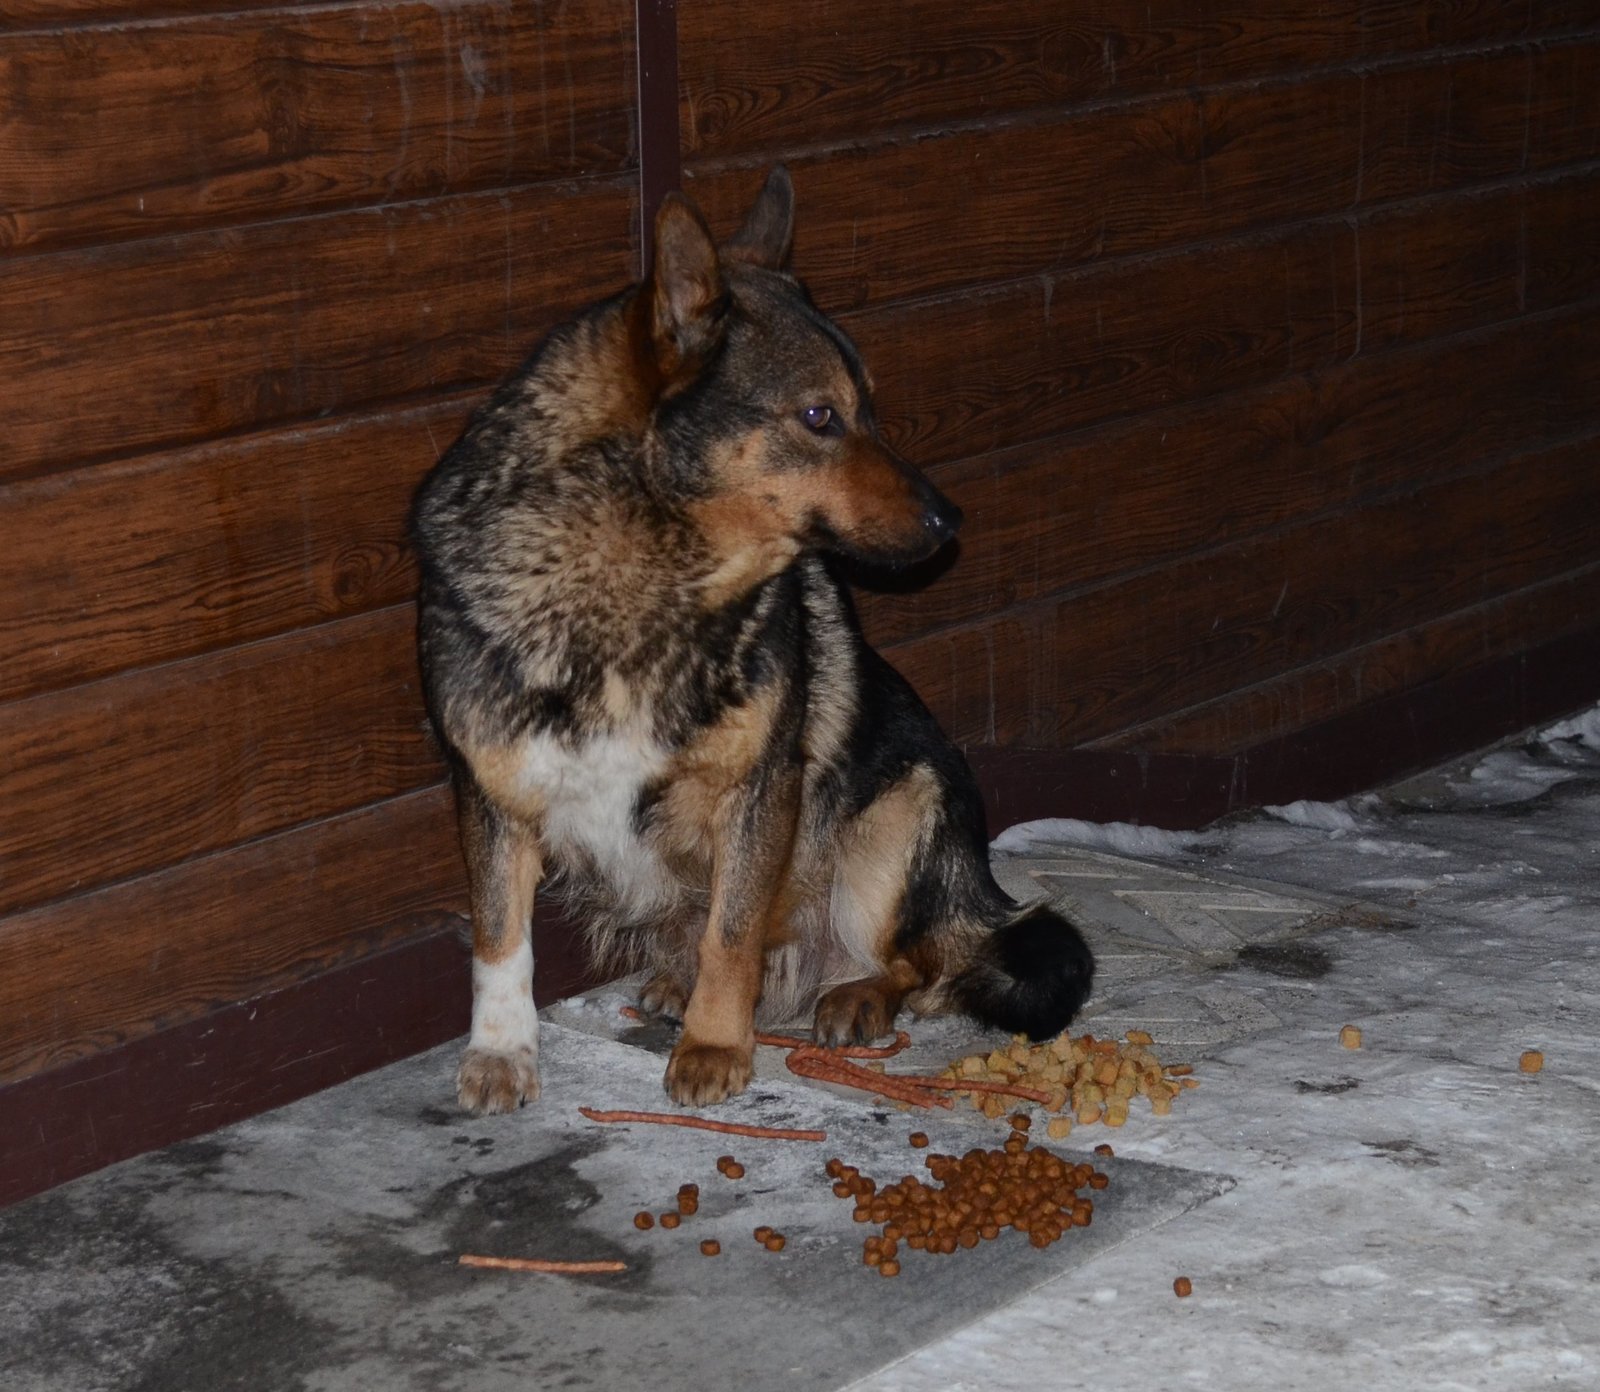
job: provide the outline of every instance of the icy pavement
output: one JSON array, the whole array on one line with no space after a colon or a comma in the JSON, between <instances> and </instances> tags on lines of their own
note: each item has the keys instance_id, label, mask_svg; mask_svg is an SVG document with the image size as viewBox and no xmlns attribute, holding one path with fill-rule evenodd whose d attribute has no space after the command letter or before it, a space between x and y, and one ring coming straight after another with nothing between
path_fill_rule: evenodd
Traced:
<instances>
[{"instance_id":1,"label":"icy pavement","mask_svg":"<svg viewBox=\"0 0 1600 1392\"><path fill-rule=\"evenodd\" d=\"M1011 866L1052 890L1039 858L1083 853L1149 859L1190 875L1275 884L1285 896L1372 906L1242 950L1233 968L1208 980L1255 1009L1193 1057L1205 1082L1164 1119L1140 1108L1113 1137L1118 1155L1235 1175L1234 1191L853 1385L865 1392L1000 1392L1013 1388L1247 1391L1600 1388L1600 707L1518 746L1343 804L1297 804L1186 835L1055 821L1009 831L996 848L1027 858ZM1120 984L1090 1029L1160 1016L1165 997L1192 999L1207 989L1193 973L1168 969ZM1520 1073L1519 1055L1542 1049L1543 1072ZM1359 1026L1362 1048L1341 1048L1339 1030ZM1194 1282L1187 1300L1172 1291L1179 1274Z\"/></svg>"}]
</instances>

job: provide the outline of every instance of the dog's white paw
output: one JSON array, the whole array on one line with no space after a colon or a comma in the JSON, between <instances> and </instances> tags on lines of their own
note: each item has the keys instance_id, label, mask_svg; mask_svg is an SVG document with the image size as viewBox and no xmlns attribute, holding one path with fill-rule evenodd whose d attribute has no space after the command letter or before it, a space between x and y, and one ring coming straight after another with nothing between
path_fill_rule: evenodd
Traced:
<instances>
[{"instance_id":1,"label":"dog's white paw","mask_svg":"<svg viewBox=\"0 0 1600 1392\"><path fill-rule=\"evenodd\" d=\"M540 1090L536 1049L529 1047L503 1052L469 1047L463 1054L458 1071L457 1086L460 1105L468 1112L479 1115L514 1111L526 1102L536 1100Z\"/></svg>"}]
</instances>

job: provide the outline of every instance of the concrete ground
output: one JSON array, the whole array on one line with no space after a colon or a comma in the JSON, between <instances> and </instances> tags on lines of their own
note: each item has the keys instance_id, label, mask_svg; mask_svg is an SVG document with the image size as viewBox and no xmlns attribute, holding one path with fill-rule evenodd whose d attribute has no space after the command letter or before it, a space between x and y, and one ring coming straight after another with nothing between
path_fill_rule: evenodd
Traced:
<instances>
[{"instance_id":1,"label":"concrete ground","mask_svg":"<svg viewBox=\"0 0 1600 1392\"><path fill-rule=\"evenodd\" d=\"M1149 1029L1164 1060L1193 1062L1202 1083L1162 1118L1139 1106L1120 1130L1081 1126L1057 1149L1074 1158L1102 1139L1116 1146L1093 1224L1043 1252L1004 1239L947 1259L911 1254L893 1282L859 1265L861 1232L821 1175L822 1149L885 1179L915 1168L913 1125L951 1151L998 1143L1003 1127L969 1112L916 1118L791 1079L770 1049L751 1093L718 1114L828 1130L827 1146L734 1141L689 1131L593 1126L576 1105L658 1107L663 1033L621 1020L613 988L547 1012L544 1098L514 1118L459 1117L449 1096L454 1048L435 1051L238 1127L106 1171L0 1213L0 1387L9 1392L326 1389L856 1387L882 1392L1023 1388L1408 1389L1600 1388L1600 1098L1600 717L1593 713L1529 741L1361 800L1277 809L1190 836L1056 822L1002 837L998 873L1018 895L1051 897L1087 925L1102 967L1084 1030ZM622 1259L623 1274L574 1278L462 1271L460 1252ZM915 1025L916 1047L890 1069L917 1072L988 1042L950 1021ZM667 1208L679 1182L694 1178L706 1197L677 1233L633 1228L635 1210ZM784 1227L790 1246L770 1255L748 1237L755 1222ZM728 1150L747 1162L747 1179L730 1185L710 1163ZM1519 1071L1525 1049L1543 1050L1542 1072ZM1340 1046L1342 1025L1361 1028L1360 1049ZM724 1246L715 1260L697 1252L706 1235Z\"/></svg>"}]
</instances>

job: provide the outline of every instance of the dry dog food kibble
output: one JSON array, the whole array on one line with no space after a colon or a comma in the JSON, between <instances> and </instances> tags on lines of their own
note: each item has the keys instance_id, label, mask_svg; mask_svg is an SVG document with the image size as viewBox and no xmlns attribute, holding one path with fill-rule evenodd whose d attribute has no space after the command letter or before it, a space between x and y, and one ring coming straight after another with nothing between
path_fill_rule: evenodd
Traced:
<instances>
[{"instance_id":1,"label":"dry dog food kibble","mask_svg":"<svg viewBox=\"0 0 1600 1392\"><path fill-rule=\"evenodd\" d=\"M898 1270L898 1245L902 1239L910 1249L943 1256L975 1247L980 1240L993 1240L1007 1226L1027 1235L1032 1246L1043 1248L1060 1239L1070 1227L1089 1225L1093 1202L1078 1192L1087 1186L1104 1188L1109 1179L1086 1164L1072 1165L1043 1147L1027 1147L1025 1135L1017 1131L997 1150L972 1149L960 1157L930 1153L925 1162L932 1184L912 1174L880 1186L851 1166L840 1166L833 1189L839 1197L854 1199L853 1219L882 1225L881 1231L864 1239L862 1261L888 1276L887 1264Z\"/></svg>"},{"instance_id":2,"label":"dry dog food kibble","mask_svg":"<svg viewBox=\"0 0 1600 1392\"><path fill-rule=\"evenodd\" d=\"M1115 1153L1111 1145L1104 1143L1099 1143L1094 1148L1094 1155L1113 1158Z\"/></svg>"},{"instance_id":3,"label":"dry dog food kibble","mask_svg":"<svg viewBox=\"0 0 1600 1392\"><path fill-rule=\"evenodd\" d=\"M982 1088L998 1086L1024 1090L1055 1116L1046 1124L1047 1134L1054 1140L1069 1134L1071 1123L1121 1126L1127 1122L1132 1098L1147 1097L1155 1115L1169 1115L1173 1101L1184 1088L1198 1086L1189 1065L1167 1066L1150 1050L1151 1036L1145 1031L1129 1031L1125 1042L1067 1035L1033 1046L1019 1035L1009 1047L958 1059L940 1075L955 1087L955 1094L994 1120L1007 1114L1005 1099ZM1024 1132L1032 1120L1020 1112L1011 1118L1014 1129ZM972 1091L962 1089L961 1083L971 1083Z\"/></svg>"},{"instance_id":4,"label":"dry dog food kibble","mask_svg":"<svg viewBox=\"0 0 1600 1392\"><path fill-rule=\"evenodd\" d=\"M681 1221L679 1212L668 1211L661 1214L659 1220L661 1227L668 1229L674 1229L678 1227Z\"/></svg>"},{"instance_id":5,"label":"dry dog food kibble","mask_svg":"<svg viewBox=\"0 0 1600 1392\"><path fill-rule=\"evenodd\" d=\"M1340 1029L1339 1041L1344 1048L1354 1050L1360 1048L1362 1043L1362 1033L1360 1029L1352 1025L1346 1025Z\"/></svg>"},{"instance_id":6,"label":"dry dog food kibble","mask_svg":"<svg viewBox=\"0 0 1600 1392\"><path fill-rule=\"evenodd\" d=\"M1520 1072L1530 1074L1538 1073L1542 1070L1544 1059L1542 1052L1537 1050L1529 1050L1522 1053L1519 1063Z\"/></svg>"},{"instance_id":7,"label":"dry dog food kibble","mask_svg":"<svg viewBox=\"0 0 1600 1392\"><path fill-rule=\"evenodd\" d=\"M929 1144L929 1139L926 1133L918 1131L910 1134L909 1139L910 1146L914 1148L926 1148Z\"/></svg>"},{"instance_id":8,"label":"dry dog food kibble","mask_svg":"<svg viewBox=\"0 0 1600 1392\"><path fill-rule=\"evenodd\" d=\"M1192 1283L1189 1277L1179 1276L1173 1283L1174 1293L1181 1298L1188 1297L1192 1292Z\"/></svg>"},{"instance_id":9,"label":"dry dog food kibble","mask_svg":"<svg viewBox=\"0 0 1600 1392\"><path fill-rule=\"evenodd\" d=\"M762 1243L769 1252L781 1252L784 1248L786 1241L785 1235L773 1231Z\"/></svg>"},{"instance_id":10,"label":"dry dog food kibble","mask_svg":"<svg viewBox=\"0 0 1600 1392\"><path fill-rule=\"evenodd\" d=\"M764 1244L768 1238L772 1235L773 1230L770 1226L762 1225L755 1229L753 1235L755 1241Z\"/></svg>"},{"instance_id":11,"label":"dry dog food kibble","mask_svg":"<svg viewBox=\"0 0 1600 1392\"><path fill-rule=\"evenodd\" d=\"M641 1231L651 1229L654 1225L654 1217L648 1211L639 1211L634 1218L634 1226Z\"/></svg>"},{"instance_id":12,"label":"dry dog food kibble","mask_svg":"<svg viewBox=\"0 0 1600 1392\"><path fill-rule=\"evenodd\" d=\"M721 1249L719 1241L715 1239L706 1239L701 1241L700 1246L700 1250L702 1254L709 1257L718 1255Z\"/></svg>"},{"instance_id":13,"label":"dry dog food kibble","mask_svg":"<svg viewBox=\"0 0 1600 1392\"><path fill-rule=\"evenodd\" d=\"M746 1173L743 1165L736 1161L731 1161L723 1170L724 1175L730 1180L742 1179Z\"/></svg>"}]
</instances>

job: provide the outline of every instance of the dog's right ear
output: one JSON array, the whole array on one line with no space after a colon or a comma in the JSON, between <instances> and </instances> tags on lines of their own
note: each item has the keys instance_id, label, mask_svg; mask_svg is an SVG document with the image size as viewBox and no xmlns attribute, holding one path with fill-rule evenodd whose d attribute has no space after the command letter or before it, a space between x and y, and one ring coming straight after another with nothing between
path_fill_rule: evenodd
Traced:
<instances>
[{"instance_id":1,"label":"dog's right ear","mask_svg":"<svg viewBox=\"0 0 1600 1392\"><path fill-rule=\"evenodd\" d=\"M717 249L705 221L695 206L679 193L669 193L655 220L654 260L648 288L651 310L651 335L658 366L666 383L680 382L692 375L709 357L721 340L729 298L718 264Z\"/></svg>"},{"instance_id":2,"label":"dog's right ear","mask_svg":"<svg viewBox=\"0 0 1600 1392\"><path fill-rule=\"evenodd\" d=\"M742 226L726 244L725 251L729 257L772 270L782 270L787 264L792 250L795 208L793 184L786 168L781 164L774 166Z\"/></svg>"}]
</instances>

